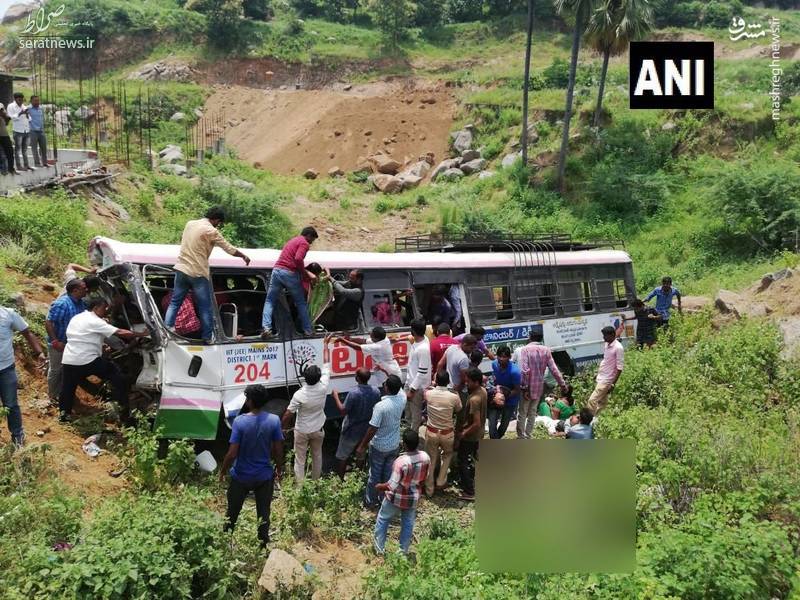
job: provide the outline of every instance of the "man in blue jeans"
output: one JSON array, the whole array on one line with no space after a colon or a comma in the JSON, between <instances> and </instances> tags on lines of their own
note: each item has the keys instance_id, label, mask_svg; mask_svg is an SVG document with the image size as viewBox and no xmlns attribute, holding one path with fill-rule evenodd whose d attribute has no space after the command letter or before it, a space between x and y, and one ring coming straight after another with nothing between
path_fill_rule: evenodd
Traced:
<instances>
[{"instance_id":1,"label":"man in blue jeans","mask_svg":"<svg viewBox=\"0 0 800 600\"><path fill-rule=\"evenodd\" d=\"M189 221L184 228L177 262L174 266L175 272L175 279L172 298L165 316L165 325L173 334L177 315L187 293L192 289L196 312L200 320L202 328L201 336L206 343L211 343L214 336L214 325L211 283L210 279L209 258L214 247L219 247L229 254L241 258L247 266L251 262L248 257L229 243L217 229L223 225L225 218L224 210L217 206L209 209L203 219Z\"/></svg>"},{"instance_id":2,"label":"man in blue jeans","mask_svg":"<svg viewBox=\"0 0 800 600\"><path fill-rule=\"evenodd\" d=\"M509 347L504 345L497 349L497 357L492 364L494 389L490 392L489 403L487 413L489 425L489 439L502 439L519 403L521 388L521 372L518 366L511 361L511 351ZM496 404L496 395L499 391L503 395L503 406Z\"/></svg>"},{"instance_id":3,"label":"man in blue jeans","mask_svg":"<svg viewBox=\"0 0 800 600\"><path fill-rule=\"evenodd\" d=\"M221 483L230 468L230 481L227 493L228 507L225 531L233 531L245 500L251 491L254 493L258 520L258 532L261 548L265 547L269 542L270 508L274 490L274 480L282 476L284 459L283 446L284 438L279 417L263 409L270 398L267 389L259 384L248 386L245 390L246 405L250 412L238 414L233 423L229 449L224 458L219 477Z\"/></svg>"},{"instance_id":4,"label":"man in blue jeans","mask_svg":"<svg viewBox=\"0 0 800 600\"><path fill-rule=\"evenodd\" d=\"M378 484L376 488L385 494L377 518L374 533L374 546L377 554L381 555L385 554L385 544L390 521L399 515L401 523L400 542L401 552L407 556L412 539L417 507L421 493L421 487L427 476L431 461L426 452L419 450L419 436L416 431L406 430L403 434L403 443L406 451L393 462L391 476L387 482Z\"/></svg>"},{"instance_id":5,"label":"man in blue jeans","mask_svg":"<svg viewBox=\"0 0 800 600\"><path fill-rule=\"evenodd\" d=\"M273 336L273 313L284 289L288 291L295 305L304 335L309 336L313 333L307 305L306 295L302 285L303 277L312 283L317 279L316 275L305 268L304 260L311 244L319 237L316 231L311 225L304 228L299 235L289 240L284 246L272 269L267 297L264 305L262 319L262 338L266 340Z\"/></svg>"},{"instance_id":6,"label":"man in blue jeans","mask_svg":"<svg viewBox=\"0 0 800 600\"><path fill-rule=\"evenodd\" d=\"M406 404L406 397L401 379L393 374L388 376L384 384L385 394L374 407L367 431L356 450L357 457L362 458L369 445L369 473L365 499L365 504L371 508L379 507L382 496L376 488L377 484L387 482L391 474L393 464L399 453L401 420Z\"/></svg>"},{"instance_id":7,"label":"man in blue jeans","mask_svg":"<svg viewBox=\"0 0 800 600\"><path fill-rule=\"evenodd\" d=\"M40 367L44 367L45 357L38 339L30 330L27 324L18 313L11 309L0 307L0 399L3 405L8 411L7 420L13 443L18 448L23 446L25 437L23 429L21 411L18 403L17 392L18 386L14 360L13 337L15 332L20 332L26 340L37 357Z\"/></svg>"}]
</instances>

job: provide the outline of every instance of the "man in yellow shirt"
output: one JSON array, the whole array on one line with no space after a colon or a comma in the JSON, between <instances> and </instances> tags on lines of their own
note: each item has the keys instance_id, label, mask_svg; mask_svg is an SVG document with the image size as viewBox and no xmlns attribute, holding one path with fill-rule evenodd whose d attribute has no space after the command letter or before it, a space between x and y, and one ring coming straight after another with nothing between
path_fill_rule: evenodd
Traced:
<instances>
[{"instance_id":1,"label":"man in yellow shirt","mask_svg":"<svg viewBox=\"0 0 800 600\"><path fill-rule=\"evenodd\" d=\"M174 332L176 316L188 291L192 290L197 314L202 326L202 338L207 343L212 342L214 329L212 290L210 279L209 257L214 247L219 247L229 254L243 259L248 266L251 260L226 240L218 230L224 223L225 215L222 207L212 207L206 213L205 218L188 222L183 231L178 260L174 267L176 272L172 298L166 313L165 320L166 327Z\"/></svg>"}]
</instances>

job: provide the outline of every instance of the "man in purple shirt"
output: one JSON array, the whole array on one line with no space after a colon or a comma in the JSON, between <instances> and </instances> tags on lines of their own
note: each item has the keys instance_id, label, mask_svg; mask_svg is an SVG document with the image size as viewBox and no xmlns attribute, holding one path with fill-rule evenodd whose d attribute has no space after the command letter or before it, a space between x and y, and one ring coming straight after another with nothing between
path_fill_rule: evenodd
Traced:
<instances>
[{"instance_id":1,"label":"man in purple shirt","mask_svg":"<svg viewBox=\"0 0 800 600\"><path fill-rule=\"evenodd\" d=\"M262 323L262 339L272 338L273 312L283 290L288 290L297 310L304 335L309 336L313 334L306 298L302 283L304 275L309 282L313 283L317 278L312 272L306 270L304 260L310 246L318 237L316 230L310 226L306 226L299 235L291 239L286 243L273 267L271 274L269 288L263 310Z\"/></svg>"}]
</instances>

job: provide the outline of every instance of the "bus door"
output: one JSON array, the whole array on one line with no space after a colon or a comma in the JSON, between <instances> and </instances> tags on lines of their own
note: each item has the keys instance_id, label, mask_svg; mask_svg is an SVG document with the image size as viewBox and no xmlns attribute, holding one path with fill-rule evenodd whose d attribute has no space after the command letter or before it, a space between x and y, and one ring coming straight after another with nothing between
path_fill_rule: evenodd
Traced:
<instances>
[{"instance_id":1,"label":"bus door","mask_svg":"<svg viewBox=\"0 0 800 600\"><path fill-rule=\"evenodd\" d=\"M197 326L197 315L191 295L187 295L181 307L176 326L177 333L167 331L163 321L174 289L174 270L165 266L147 265L142 268L143 285L151 300L151 307L157 312L159 324L165 339L163 350L163 370L161 396L155 425L162 437L173 438L214 439L217 434L220 410L222 406L222 380L221 359L223 345L215 344L203 344L198 332L188 330Z\"/></svg>"}]
</instances>

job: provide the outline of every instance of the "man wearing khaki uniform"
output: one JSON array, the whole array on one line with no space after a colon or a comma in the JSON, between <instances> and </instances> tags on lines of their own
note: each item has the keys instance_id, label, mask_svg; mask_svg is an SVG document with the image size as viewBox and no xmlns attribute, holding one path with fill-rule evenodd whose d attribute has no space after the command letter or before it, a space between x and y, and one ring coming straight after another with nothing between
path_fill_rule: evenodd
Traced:
<instances>
[{"instance_id":1,"label":"man wearing khaki uniform","mask_svg":"<svg viewBox=\"0 0 800 600\"><path fill-rule=\"evenodd\" d=\"M434 478L436 463L441 454L441 460L439 474L436 480L436 489L442 488L446 485L449 466L453 456L454 432L456 416L462 409L462 405L458 395L448 388L451 379L446 371L439 371L436 375L436 387L431 390L426 390L424 395L427 406L427 431L425 441L425 450L432 460L425 483L426 495L430 497L434 492Z\"/></svg>"},{"instance_id":2,"label":"man wearing khaki uniform","mask_svg":"<svg viewBox=\"0 0 800 600\"><path fill-rule=\"evenodd\" d=\"M596 381L596 386L588 401L588 406L596 417L604 409L608 401L608 397L615 387L624 367L624 348L617 338L615 328L608 326L602 329L604 341L604 356L599 366Z\"/></svg>"}]
</instances>

